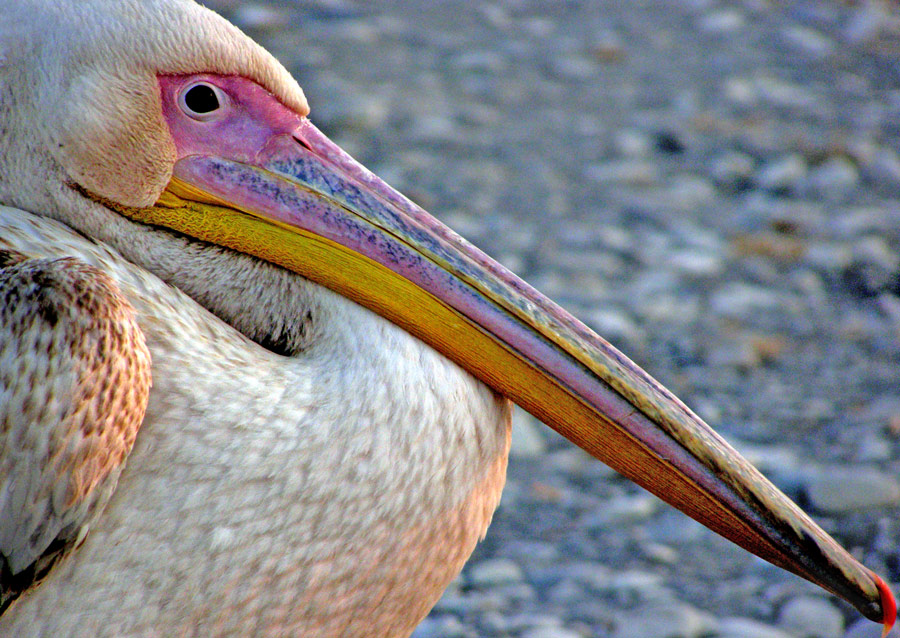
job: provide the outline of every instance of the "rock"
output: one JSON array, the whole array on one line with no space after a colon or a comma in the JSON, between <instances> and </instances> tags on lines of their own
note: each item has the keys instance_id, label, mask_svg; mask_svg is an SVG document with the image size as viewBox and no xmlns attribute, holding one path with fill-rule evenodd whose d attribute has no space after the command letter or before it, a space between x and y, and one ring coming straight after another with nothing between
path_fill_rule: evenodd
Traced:
<instances>
[{"instance_id":1,"label":"rock","mask_svg":"<svg viewBox=\"0 0 900 638\"><path fill-rule=\"evenodd\" d=\"M611 576L608 583L610 591L628 594L637 594L641 599L648 600L659 599L663 591L662 584L662 577L654 573L636 570L625 570Z\"/></svg>"},{"instance_id":2,"label":"rock","mask_svg":"<svg viewBox=\"0 0 900 638\"><path fill-rule=\"evenodd\" d=\"M877 293L889 286L895 280L900 269L900 254L895 250L891 248L885 238L877 235L870 235L855 242L852 249L852 274L859 279L858 283L863 287L864 292L871 294Z\"/></svg>"},{"instance_id":3,"label":"rock","mask_svg":"<svg viewBox=\"0 0 900 638\"><path fill-rule=\"evenodd\" d=\"M818 103L819 98L809 85L803 85L788 81L773 75L760 75L754 79L755 90L760 99L771 106L804 110L809 110Z\"/></svg>"},{"instance_id":4,"label":"rock","mask_svg":"<svg viewBox=\"0 0 900 638\"><path fill-rule=\"evenodd\" d=\"M520 583L524 580L524 576L519 565L507 559L498 558L483 561L475 564L472 568L468 570L469 582L476 587L487 589L501 585Z\"/></svg>"},{"instance_id":5,"label":"rock","mask_svg":"<svg viewBox=\"0 0 900 638\"><path fill-rule=\"evenodd\" d=\"M289 16L284 12L267 5L251 3L240 5L236 10L232 16L235 23L243 29L272 30L282 27L289 23Z\"/></svg>"},{"instance_id":6,"label":"rock","mask_svg":"<svg viewBox=\"0 0 900 638\"><path fill-rule=\"evenodd\" d=\"M836 157L829 160L812 170L808 179L809 186L812 192L831 200L842 199L853 193L859 181L859 174L854 164L844 157Z\"/></svg>"},{"instance_id":7,"label":"rock","mask_svg":"<svg viewBox=\"0 0 900 638\"><path fill-rule=\"evenodd\" d=\"M747 154L736 152L726 152L714 159L710 169L711 175L716 184L723 188L731 190L740 190L748 185L756 164L754 159Z\"/></svg>"},{"instance_id":8,"label":"rock","mask_svg":"<svg viewBox=\"0 0 900 638\"><path fill-rule=\"evenodd\" d=\"M670 206L680 209L687 209L707 205L714 201L716 192L712 183L701 177L690 175L678 175L673 179L671 184L666 190L666 198Z\"/></svg>"},{"instance_id":9,"label":"rock","mask_svg":"<svg viewBox=\"0 0 900 638\"><path fill-rule=\"evenodd\" d=\"M651 542L641 542L640 547L641 551L651 560L658 563L666 565L674 565L678 562L680 555L677 549L666 544Z\"/></svg>"},{"instance_id":10,"label":"rock","mask_svg":"<svg viewBox=\"0 0 900 638\"><path fill-rule=\"evenodd\" d=\"M885 186L891 188L897 188L900 184L900 156L894 149L888 148L880 148L873 156L869 162L865 165L866 174L873 183L877 186Z\"/></svg>"},{"instance_id":11,"label":"rock","mask_svg":"<svg viewBox=\"0 0 900 638\"><path fill-rule=\"evenodd\" d=\"M737 30L743 27L745 22L743 14L734 10L720 10L705 15L698 21L698 25L701 30L711 34L727 34Z\"/></svg>"},{"instance_id":12,"label":"rock","mask_svg":"<svg viewBox=\"0 0 900 638\"><path fill-rule=\"evenodd\" d=\"M621 183L636 186L648 186L658 182L658 172L656 164L652 162L637 160L622 160L597 164L590 164L584 170L584 175L589 180L602 183L606 182Z\"/></svg>"},{"instance_id":13,"label":"rock","mask_svg":"<svg viewBox=\"0 0 900 638\"><path fill-rule=\"evenodd\" d=\"M585 634L561 627L545 627L547 626L530 629L525 631L520 634L521 638L585 638Z\"/></svg>"},{"instance_id":14,"label":"rock","mask_svg":"<svg viewBox=\"0 0 900 638\"><path fill-rule=\"evenodd\" d=\"M783 606L779 613L779 625L800 638L841 638L844 628L843 616L839 610L827 600L823 598L810 596L805 596L792 599Z\"/></svg>"},{"instance_id":15,"label":"rock","mask_svg":"<svg viewBox=\"0 0 900 638\"><path fill-rule=\"evenodd\" d=\"M622 155L633 158L648 156L653 147L652 141L649 136L635 129L623 129L615 132L613 138L613 143L617 151Z\"/></svg>"},{"instance_id":16,"label":"rock","mask_svg":"<svg viewBox=\"0 0 900 638\"><path fill-rule=\"evenodd\" d=\"M696 638L707 635L716 624L709 615L701 612L689 605L681 603L676 603L671 605L651 606L638 613L631 613L618 616L615 620L616 625L611 638Z\"/></svg>"},{"instance_id":17,"label":"rock","mask_svg":"<svg viewBox=\"0 0 900 638\"><path fill-rule=\"evenodd\" d=\"M588 80L596 75L598 70L597 64L588 57L580 55L565 55L554 57L551 62L551 67L557 76L562 79L577 81L584 81Z\"/></svg>"},{"instance_id":18,"label":"rock","mask_svg":"<svg viewBox=\"0 0 900 638\"><path fill-rule=\"evenodd\" d=\"M795 192L799 191L802 182L807 174L807 165L801 156L797 154L791 154L764 164L757 172L754 179L757 185L765 190Z\"/></svg>"},{"instance_id":19,"label":"rock","mask_svg":"<svg viewBox=\"0 0 900 638\"><path fill-rule=\"evenodd\" d=\"M893 18L889 9L890 5L877 2L862 2L856 9L844 29L844 33L848 40L854 43L860 43L873 40L890 24Z\"/></svg>"},{"instance_id":20,"label":"rock","mask_svg":"<svg viewBox=\"0 0 900 638\"><path fill-rule=\"evenodd\" d=\"M782 302L777 292L761 287L740 283L728 284L714 292L710 299L710 307L717 314L731 318L739 318L746 317L754 313L774 311Z\"/></svg>"},{"instance_id":21,"label":"rock","mask_svg":"<svg viewBox=\"0 0 900 638\"><path fill-rule=\"evenodd\" d=\"M718 630L716 634L717 638L796 638L793 634L752 619L736 617L728 617L718 621Z\"/></svg>"},{"instance_id":22,"label":"rock","mask_svg":"<svg viewBox=\"0 0 900 638\"><path fill-rule=\"evenodd\" d=\"M820 467L806 473L806 490L812 506L825 513L844 513L878 507L895 507L900 504L900 483L891 475L871 467L828 466Z\"/></svg>"},{"instance_id":23,"label":"rock","mask_svg":"<svg viewBox=\"0 0 900 638\"><path fill-rule=\"evenodd\" d=\"M410 638L473 638L477 635L473 631L468 629L456 618L450 615L441 615L439 616L431 616L425 619L415 630Z\"/></svg>"},{"instance_id":24,"label":"rock","mask_svg":"<svg viewBox=\"0 0 900 638\"><path fill-rule=\"evenodd\" d=\"M692 249L688 250L676 250L671 253L669 262L672 267L690 276L703 277L713 277L721 273L725 267L723 255L702 249Z\"/></svg>"},{"instance_id":25,"label":"rock","mask_svg":"<svg viewBox=\"0 0 900 638\"><path fill-rule=\"evenodd\" d=\"M541 456L546 452L547 444L543 432L545 426L534 417L517 406L514 406L513 413L511 439L510 454L515 457L526 458L533 458Z\"/></svg>"},{"instance_id":26,"label":"rock","mask_svg":"<svg viewBox=\"0 0 900 638\"><path fill-rule=\"evenodd\" d=\"M610 307L600 308L592 311L583 318L586 323L600 335L614 344L619 344L626 342L633 345L645 341L646 335L629 316Z\"/></svg>"},{"instance_id":27,"label":"rock","mask_svg":"<svg viewBox=\"0 0 900 638\"><path fill-rule=\"evenodd\" d=\"M799 50L815 58L823 58L831 54L835 48L835 44L833 40L819 31L810 28L792 25L784 28L782 34L786 41Z\"/></svg>"},{"instance_id":28,"label":"rock","mask_svg":"<svg viewBox=\"0 0 900 638\"><path fill-rule=\"evenodd\" d=\"M652 516L660 504L659 499L648 493L617 497L609 500L605 503L601 510L588 515L582 519L582 524L589 529L608 528L614 529L620 526L631 525Z\"/></svg>"}]
</instances>

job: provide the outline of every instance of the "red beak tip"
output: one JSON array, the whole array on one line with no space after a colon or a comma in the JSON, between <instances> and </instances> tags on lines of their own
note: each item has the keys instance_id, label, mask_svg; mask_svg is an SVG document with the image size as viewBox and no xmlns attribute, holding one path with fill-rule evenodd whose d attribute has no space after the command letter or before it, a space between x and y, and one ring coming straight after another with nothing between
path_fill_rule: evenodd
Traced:
<instances>
[{"instance_id":1,"label":"red beak tip","mask_svg":"<svg viewBox=\"0 0 900 638\"><path fill-rule=\"evenodd\" d=\"M881 638L885 638L891 630L896 620L897 610L896 602L893 594L887 584L877 575L873 574L876 585L880 593L883 613L882 622L884 626Z\"/></svg>"}]
</instances>

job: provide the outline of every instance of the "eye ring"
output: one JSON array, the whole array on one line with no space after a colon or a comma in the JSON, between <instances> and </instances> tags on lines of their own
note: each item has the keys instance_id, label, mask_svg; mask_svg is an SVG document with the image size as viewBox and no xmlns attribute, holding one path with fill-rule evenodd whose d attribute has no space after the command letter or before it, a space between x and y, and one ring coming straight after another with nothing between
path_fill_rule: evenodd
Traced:
<instances>
[{"instance_id":1,"label":"eye ring","mask_svg":"<svg viewBox=\"0 0 900 638\"><path fill-rule=\"evenodd\" d=\"M178 101L179 106L186 115L198 121L208 121L217 117L227 103L227 96L220 88L206 81L197 81L186 86L180 93Z\"/></svg>"}]
</instances>

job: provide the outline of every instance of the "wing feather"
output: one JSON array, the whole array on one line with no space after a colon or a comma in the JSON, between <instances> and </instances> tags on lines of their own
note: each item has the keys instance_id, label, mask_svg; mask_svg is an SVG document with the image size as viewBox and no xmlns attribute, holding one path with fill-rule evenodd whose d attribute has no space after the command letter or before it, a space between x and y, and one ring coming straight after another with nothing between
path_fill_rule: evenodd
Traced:
<instances>
[{"instance_id":1,"label":"wing feather","mask_svg":"<svg viewBox=\"0 0 900 638\"><path fill-rule=\"evenodd\" d=\"M151 382L150 357L132 307L109 275L75 258L31 259L10 251L0 251L0 614L21 594L41 580L58 560L79 543L110 498L144 416Z\"/></svg>"}]
</instances>

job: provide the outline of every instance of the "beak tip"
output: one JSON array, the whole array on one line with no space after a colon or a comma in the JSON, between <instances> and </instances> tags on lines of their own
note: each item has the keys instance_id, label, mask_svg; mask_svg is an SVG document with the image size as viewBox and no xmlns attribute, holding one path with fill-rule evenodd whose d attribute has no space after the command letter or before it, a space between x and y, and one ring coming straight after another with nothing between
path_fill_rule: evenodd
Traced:
<instances>
[{"instance_id":1,"label":"beak tip","mask_svg":"<svg viewBox=\"0 0 900 638\"><path fill-rule=\"evenodd\" d=\"M872 575L881 597L881 607L882 617L879 621L884 625L882 638L885 638L891 630L896 620L897 610L896 602L893 593L883 579L873 573Z\"/></svg>"}]
</instances>

